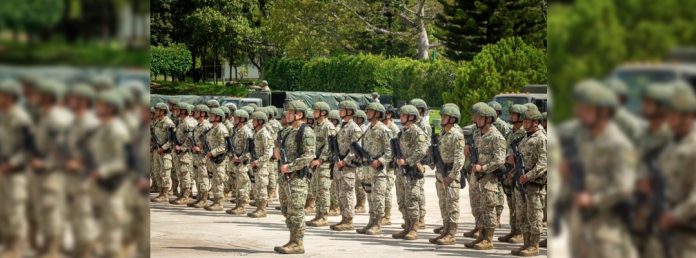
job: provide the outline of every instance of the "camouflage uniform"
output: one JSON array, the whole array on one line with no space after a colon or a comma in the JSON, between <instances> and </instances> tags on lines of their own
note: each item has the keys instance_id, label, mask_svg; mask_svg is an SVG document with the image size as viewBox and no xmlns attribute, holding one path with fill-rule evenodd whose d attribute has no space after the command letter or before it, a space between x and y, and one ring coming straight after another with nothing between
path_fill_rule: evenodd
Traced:
<instances>
[{"instance_id":1,"label":"camouflage uniform","mask_svg":"<svg viewBox=\"0 0 696 258\"><path fill-rule=\"evenodd\" d=\"M337 139L339 147L339 158L345 162L346 166L336 170L333 178L337 181L338 191L338 196L341 208L342 218L341 222L330 227L334 230L352 230L352 219L354 218L355 196L355 184L357 169L354 162L358 162L356 155L351 149L352 142L359 142L362 137L363 132L359 125L354 122L353 119L349 119L340 129L337 134ZM342 108L352 108L353 111L357 110L357 106L354 102L342 101Z\"/></svg>"},{"instance_id":2,"label":"camouflage uniform","mask_svg":"<svg viewBox=\"0 0 696 258\"><path fill-rule=\"evenodd\" d=\"M231 196L236 196L236 183L235 181L236 177L232 175L234 175L233 169L232 162L228 162L226 166L226 170L227 180L225 180L225 186L224 190L225 194L225 198L227 198ZM233 134L234 130L234 123L231 121L235 119L225 119L224 124L230 134ZM230 114L230 116L232 115L234 114Z\"/></svg>"},{"instance_id":3,"label":"camouflage uniform","mask_svg":"<svg viewBox=\"0 0 696 258\"><path fill-rule=\"evenodd\" d=\"M512 175L508 173L505 179L502 183L505 194L507 199L507 203L510 215L509 224L511 227L510 233L498 239L502 242L520 243L522 234L520 224L525 222L522 220L518 221L516 208L522 200L517 198L517 193L514 192ZM519 128L515 129L513 125L511 132L507 136L506 140L507 146L507 154L510 158L513 154L511 147L512 143L526 137L526 132L522 125L523 115L527 108L522 105L516 104L510 107L510 114L515 113L519 115Z\"/></svg>"},{"instance_id":4,"label":"camouflage uniform","mask_svg":"<svg viewBox=\"0 0 696 258\"><path fill-rule=\"evenodd\" d=\"M317 148L316 152L319 160L321 160L321 164L315 170L310 183L313 185L314 195L316 199L316 215L314 219L307 222L307 226L323 226L328 225L327 219L330 203L330 190L332 179L331 181L330 156L329 137L335 137L337 132L334 126L327 118L320 122L317 119L317 124L315 128L316 136L316 144Z\"/></svg>"},{"instance_id":5,"label":"camouflage uniform","mask_svg":"<svg viewBox=\"0 0 696 258\"><path fill-rule=\"evenodd\" d=\"M369 170L367 165L362 164L357 166L356 170L355 179L356 204L355 209L355 213L365 213L367 208L365 204L369 197L362 185L364 183L368 183L371 177L369 174ZM363 119L363 121L367 121L365 112L359 109L356 113L356 118L359 117ZM367 123L363 122L362 124L358 124L363 132L366 132L369 126ZM360 145L364 145L365 139L361 139Z\"/></svg>"},{"instance_id":6,"label":"camouflage uniform","mask_svg":"<svg viewBox=\"0 0 696 258\"><path fill-rule=\"evenodd\" d=\"M208 176L208 169L210 166L210 161L205 156L203 149L203 142L205 139L205 135L212 127L212 125L207 118L201 115L198 119L198 123L193 132L193 139L198 148L200 148L200 152L194 152L193 157L193 161L195 173L195 177L197 192L197 201L188 205L189 207L204 208L207 204L210 188L210 180ZM194 108L199 112L204 112L208 113L209 109L204 105L199 105Z\"/></svg>"},{"instance_id":7,"label":"camouflage uniform","mask_svg":"<svg viewBox=\"0 0 696 258\"><path fill-rule=\"evenodd\" d=\"M232 154L240 159L239 163L230 161L233 174L229 175L235 177L236 207L227 212L230 214L234 214L239 215L244 214L244 208L250 201L250 196L251 186L248 167L249 156L247 143L248 139L253 139L254 135L253 130L246 126L246 123L242 124L240 122L235 128L235 132L230 136L234 144L234 150L231 150ZM243 118L249 120L249 114L242 110L237 110L235 113L235 120Z\"/></svg>"},{"instance_id":8,"label":"camouflage uniform","mask_svg":"<svg viewBox=\"0 0 696 258\"><path fill-rule=\"evenodd\" d=\"M286 195L287 191L288 181L286 177L280 172L279 167L279 162L277 166L278 168L277 172L278 178L278 195L280 206L281 212L287 219L288 196ZM279 138L281 139L285 138L290 129L287 126L280 131L279 132ZM277 139L274 147L279 148Z\"/></svg>"},{"instance_id":9,"label":"camouflage uniform","mask_svg":"<svg viewBox=\"0 0 696 258\"><path fill-rule=\"evenodd\" d=\"M506 138L511 134L511 125L505 121L500 118L500 115L502 111L502 107L497 101L492 101L487 103L490 106L496 110L497 116L496 120L494 121L493 126L496 127L503 137ZM503 184L498 184L500 188L498 192L498 204L496 207L496 215L497 215L496 219L498 227L501 227L500 218L502 213L504 209L504 204L506 196L506 192L505 192ZM510 210L510 216L511 218L514 211ZM513 206L514 204L508 204Z\"/></svg>"},{"instance_id":10,"label":"camouflage uniform","mask_svg":"<svg viewBox=\"0 0 696 258\"><path fill-rule=\"evenodd\" d=\"M158 160L158 169L156 175L159 179L160 195L152 200L156 202L168 202L168 194L172 187L172 181L171 176L173 165L172 160L173 158L171 152L173 146L172 139L170 139L170 130L174 130L175 125L171 119L167 116L164 116L155 122L154 129L154 134L153 136L160 148L165 151L160 155L156 153L156 157Z\"/></svg>"},{"instance_id":11,"label":"camouflage uniform","mask_svg":"<svg viewBox=\"0 0 696 258\"><path fill-rule=\"evenodd\" d=\"M473 238L477 238L479 230L481 229L481 223L478 218L480 213L479 209L480 207L480 193L477 181L473 173L469 173L467 177L469 195L471 211L475 221L475 227L471 231L463 233L463 236ZM475 124L471 124L462 128L462 131L465 137L473 137L473 135L477 133L478 129ZM469 170L471 166L470 162L471 158L465 159L465 170ZM469 142L464 143L471 148L473 143Z\"/></svg>"},{"instance_id":12,"label":"camouflage uniform","mask_svg":"<svg viewBox=\"0 0 696 258\"><path fill-rule=\"evenodd\" d=\"M218 163L214 162L211 158L208 158L209 163L212 170L213 177L212 175L211 189L213 196L213 204L205 207L206 210L215 211L219 211L223 210L223 206L222 202L224 198L224 183L226 180L226 167L228 159L224 158ZM205 140L210 149L209 152L212 156L217 157L221 155L225 155L227 151L225 139L230 134L222 122L218 122L216 123L212 123L212 128L205 134ZM213 114L217 115L220 119L224 119L224 113L219 108L214 108L210 110L211 118Z\"/></svg>"},{"instance_id":13,"label":"camouflage uniform","mask_svg":"<svg viewBox=\"0 0 696 258\"><path fill-rule=\"evenodd\" d=\"M391 165L387 165L386 168L389 182L388 180L386 191L385 206L385 214L384 219L379 224L386 225L391 225L392 194L394 190L396 185L395 181L397 176L395 172L395 168ZM385 125L390 129L389 139L393 139L397 137L398 133L400 132L400 128L392 121ZM403 195L402 191L400 197L399 192L397 192L397 206L401 211L400 199Z\"/></svg>"},{"instance_id":14,"label":"camouflage uniform","mask_svg":"<svg viewBox=\"0 0 696 258\"><path fill-rule=\"evenodd\" d=\"M424 114L420 117L416 124L416 125L420 127L424 133L426 137L427 145L430 145L431 135L434 133L429 123L429 116L428 109L427 105L425 101L421 99L413 99L410 103L416 107L425 110ZM419 191L419 205L420 215L417 227L420 229L425 229L425 224L424 219L426 215L426 200L423 185L421 185Z\"/></svg>"},{"instance_id":15,"label":"camouflage uniform","mask_svg":"<svg viewBox=\"0 0 696 258\"><path fill-rule=\"evenodd\" d=\"M269 167L270 159L273 154L274 140L271 135L266 126L260 125L256 130L253 137L254 139L254 149L256 156L257 154L256 160L250 160L256 164L256 168L247 168L252 171L255 178L255 183L254 187L256 192L255 198L257 210L253 213L249 213L248 216L253 217L266 217L266 206L268 199L268 187ZM267 117L265 113L261 112L255 112L253 118L261 121L267 121Z\"/></svg>"},{"instance_id":16,"label":"camouflage uniform","mask_svg":"<svg viewBox=\"0 0 696 258\"><path fill-rule=\"evenodd\" d=\"M271 157L271 161L268 165L269 175L269 182L268 186L269 200L271 200L276 196L278 184L278 172L277 174L278 168L277 160L275 157ZM279 121L271 117L268 122L263 126L267 126L268 131L271 133L271 136L274 140L278 138L278 134L283 128ZM276 111L272 111L271 109L275 110L275 107L270 106L266 108L274 115Z\"/></svg>"},{"instance_id":17,"label":"camouflage uniform","mask_svg":"<svg viewBox=\"0 0 696 258\"><path fill-rule=\"evenodd\" d=\"M192 177L194 164L193 157L191 150L193 146L193 142L191 141L192 135L198 123L196 120L189 115L188 115L181 119L179 124L176 128L176 141L179 145L180 151L177 152L177 162L179 167L177 177L179 180L179 185L182 190L181 196L179 199L172 201L172 204L183 205L187 205L192 192ZM180 109L187 110L190 115L191 108L186 103L182 106L180 102Z\"/></svg>"}]
</instances>

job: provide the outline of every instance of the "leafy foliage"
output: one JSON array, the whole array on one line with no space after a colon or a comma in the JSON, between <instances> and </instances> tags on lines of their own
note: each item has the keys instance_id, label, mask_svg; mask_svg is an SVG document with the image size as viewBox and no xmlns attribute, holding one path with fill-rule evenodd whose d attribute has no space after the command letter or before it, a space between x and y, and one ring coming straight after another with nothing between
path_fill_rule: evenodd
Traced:
<instances>
[{"instance_id":1,"label":"leafy foliage","mask_svg":"<svg viewBox=\"0 0 696 258\"><path fill-rule=\"evenodd\" d=\"M240 84L232 86L201 83L184 82L178 81L174 82L170 81L153 81L160 86L151 88L151 93L165 95L208 95L229 96L244 97L249 91Z\"/></svg>"},{"instance_id":2,"label":"leafy foliage","mask_svg":"<svg viewBox=\"0 0 696 258\"><path fill-rule=\"evenodd\" d=\"M187 71L191 67L192 61L191 52L182 44L178 44L166 47L156 46L151 47L151 66L150 70L152 75L164 75L177 76Z\"/></svg>"}]
</instances>

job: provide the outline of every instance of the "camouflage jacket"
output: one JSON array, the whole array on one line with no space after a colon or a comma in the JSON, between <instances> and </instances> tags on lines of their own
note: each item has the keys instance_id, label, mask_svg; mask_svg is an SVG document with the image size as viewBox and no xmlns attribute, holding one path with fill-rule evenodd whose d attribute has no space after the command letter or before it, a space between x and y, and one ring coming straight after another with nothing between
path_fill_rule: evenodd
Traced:
<instances>
[{"instance_id":1,"label":"camouflage jacket","mask_svg":"<svg viewBox=\"0 0 696 258\"><path fill-rule=\"evenodd\" d=\"M538 130L525 137L520 144L520 150L525 167L525 174L529 182L545 183L546 174L547 172L547 136Z\"/></svg>"},{"instance_id":2,"label":"camouflage jacket","mask_svg":"<svg viewBox=\"0 0 696 258\"><path fill-rule=\"evenodd\" d=\"M392 152L390 144L390 131L383 123L378 121L375 125L369 126L367 130L363 139L364 145L364 149L368 152L372 159L376 159L385 167L391 160Z\"/></svg>"},{"instance_id":3,"label":"camouflage jacket","mask_svg":"<svg viewBox=\"0 0 696 258\"><path fill-rule=\"evenodd\" d=\"M351 119L341 127L337 134L337 139L339 147L339 154L340 156L346 164L350 164L356 159L356 155L351 149L351 144L354 142L358 142L360 144L361 137L363 133L362 129Z\"/></svg>"},{"instance_id":4,"label":"camouflage jacket","mask_svg":"<svg viewBox=\"0 0 696 258\"><path fill-rule=\"evenodd\" d=\"M68 110L61 107L55 106L41 116L40 117L35 129L34 140L36 148L44 162L47 170L59 169L60 163L65 161L65 150L60 150L61 146L67 146L67 135L69 128L73 125L74 115Z\"/></svg>"},{"instance_id":5,"label":"camouflage jacket","mask_svg":"<svg viewBox=\"0 0 696 258\"><path fill-rule=\"evenodd\" d=\"M672 134L667 125L663 124L657 131L651 132L645 128L641 134L637 143L638 158L642 159L646 154L649 151L666 146L672 141ZM639 162L638 177L641 178L645 178L651 176L644 162Z\"/></svg>"},{"instance_id":6,"label":"camouflage jacket","mask_svg":"<svg viewBox=\"0 0 696 258\"><path fill-rule=\"evenodd\" d=\"M316 133L316 147L317 147L316 151L319 157L322 162L328 162L330 155L330 148L328 144L328 138L331 136L335 136L337 132L334 126L328 119L324 119L323 122L317 124L315 129ZM324 163L328 167L329 163Z\"/></svg>"},{"instance_id":7,"label":"camouflage jacket","mask_svg":"<svg viewBox=\"0 0 696 258\"><path fill-rule=\"evenodd\" d=\"M253 160L259 164L268 162L273 154L273 147L274 147L273 143L274 139L272 138L271 134L265 126L263 126L254 133L254 149L257 156L257 160Z\"/></svg>"},{"instance_id":8,"label":"camouflage jacket","mask_svg":"<svg viewBox=\"0 0 696 258\"><path fill-rule=\"evenodd\" d=\"M210 152L211 152L213 156L217 156L225 154L227 150L225 142L225 137L228 137L229 134L227 130L226 126L220 123L215 123L217 124L212 124L211 128L206 135L205 138L210 148Z\"/></svg>"},{"instance_id":9,"label":"camouflage jacket","mask_svg":"<svg viewBox=\"0 0 696 258\"><path fill-rule=\"evenodd\" d=\"M248 158L245 152L247 152L247 141L253 137L253 130L249 129L245 123L243 126L235 126L234 131L230 137L233 137L232 140L234 144L234 150L232 150L234 154L241 159L244 160Z\"/></svg>"},{"instance_id":10,"label":"camouflage jacket","mask_svg":"<svg viewBox=\"0 0 696 258\"><path fill-rule=\"evenodd\" d=\"M696 173L692 172L696 165L696 131L692 130L690 134L679 140L669 144L659 157L659 163L665 174L667 186L667 196L673 212L677 219L679 226L687 226L691 228L696 228Z\"/></svg>"},{"instance_id":11,"label":"camouflage jacket","mask_svg":"<svg viewBox=\"0 0 696 258\"><path fill-rule=\"evenodd\" d=\"M499 186L498 188L499 181L492 173L503 166L505 161L506 141L497 129L493 126L491 126L488 132L484 134L479 130L475 130L474 139L478 152L478 162L482 167L483 174L487 174L478 182L483 185L481 186L489 191L498 192Z\"/></svg>"},{"instance_id":12,"label":"camouflage jacket","mask_svg":"<svg viewBox=\"0 0 696 258\"><path fill-rule=\"evenodd\" d=\"M456 124L448 131L443 130L438 140L438 148L443 162L447 164L452 164L452 168L448 175L456 181L449 186L459 188L460 178L460 172L464 166L465 162L464 150L465 144L465 138L460 128ZM442 176L442 171L436 175L437 176Z\"/></svg>"},{"instance_id":13,"label":"camouflage jacket","mask_svg":"<svg viewBox=\"0 0 696 258\"><path fill-rule=\"evenodd\" d=\"M293 127L288 127L286 134L285 147L289 163L288 165L289 171L294 172L300 171L309 165L311 161L315 159L316 141L315 132L307 125L304 130L303 136L300 142L296 142L297 135L300 131L300 127L295 128Z\"/></svg>"},{"instance_id":14,"label":"camouflage jacket","mask_svg":"<svg viewBox=\"0 0 696 258\"><path fill-rule=\"evenodd\" d=\"M156 121L154 127L154 134L153 136L162 149L166 150L170 150L173 146L172 139L170 139L170 129L175 129L175 124L168 116L164 116L164 117Z\"/></svg>"},{"instance_id":15,"label":"camouflage jacket","mask_svg":"<svg viewBox=\"0 0 696 258\"><path fill-rule=\"evenodd\" d=\"M506 141L507 145L507 154L508 156L513 155L512 148L511 150L512 145L515 141L519 140L527 136L527 134L524 128L525 127L520 126L516 131L512 131L507 137Z\"/></svg>"},{"instance_id":16,"label":"camouflage jacket","mask_svg":"<svg viewBox=\"0 0 696 258\"><path fill-rule=\"evenodd\" d=\"M23 141L24 134L29 137L33 137L30 132L31 128L31 117L27 111L19 105L15 105L5 114L0 113L0 142L3 142L0 145L0 163L7 163L13 168L19 168L29 162L29 153L27 153L27 147Z\"/></svg>"},{"instance_id":17,"label":"camouflage jacket","mask_svg":"<svg viewBox=\"0 0 696 258\"><path fill-rule=\"evenodd\" d=\"M508 137L508 136L511 132L511 125L503 120L499 117L497 117L493 124L496 128L501 134L504 138Z\"/></svg>"},{"instance_id":18,"label":"camouflage jacket","mask_svg":"<svg viewBox=\"0 0 696 258\"><path fill-rule=\"evenodd\" d=\"M100 125L96 130L92 139L89 144L91 152L94 157L94 161L97 167L97 172L101 178L107 178L127 172L126 151L123 146L130 142L130 136L127 127L123 121L119 119L111 119L108 123Z\"/></svg>"},{"instance_id":19,"label":"camouflage jacket","mask_svg":"<svg viewBox=\"0 0 696 258\"><path fill-rule=\"evenodd\" d=\"M176 129L176 133L177 141L180 145L180 148L184 151L190 150L193 146L191 139L193 137L193 133L199 123L196 120L189 116L186 116L179 124Z\"/></svg>"},{"instance_id":20,"label":"camouflage jacket","mask_svg":"<svg viewBox=\"0 0 696 258\"><path fill-rule=\"evenodd\" d=\"M400 128L392 121L388 125L384 124L388 127L390 131L390 139L396 138L399 132L400 132Z\"/></svg>"},{"instance_id":21,"label":"camouflage jacket","mask_svg":"<svg viewBox=\"0 0 696 258\"><path fill-rule=\"evenodd\" d=\"M414 124L407 129L405 127L399 139L399 144L405 161L407 166L414 166L422 160L426 155L426 150L429 145L428 140L426 135L420 127Z\"/></svg>"}]
</instances>

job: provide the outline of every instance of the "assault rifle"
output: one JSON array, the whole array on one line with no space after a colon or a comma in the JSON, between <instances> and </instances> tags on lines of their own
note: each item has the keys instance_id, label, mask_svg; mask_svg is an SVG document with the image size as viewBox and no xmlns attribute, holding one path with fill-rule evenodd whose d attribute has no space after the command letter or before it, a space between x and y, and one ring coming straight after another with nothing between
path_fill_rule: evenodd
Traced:
<instances>
[{"instance_id":1,"label":"assault rifle","mask_svg":"<svg viewBox=\"0 0 696 258\"><path fill-rule=\"evenodd\" d=\"M400 166L396 161L400 159L405 159L400 145L399 140L401 136L401 132L399 132L398 137L390 140L390 145L392 149L392 158L393 158L392 162L393 166L401 172L405 176L417 179L421 179L424 175L419 172L415 166L407 166L409 165Z\"/></svg>"},{"instance_id":2,"label":"assault rifle","mask_svg":"<svg viewBox=\"0 0 696 258\"><path fill-rule=\"evenodd\" d=\"M200 139L201 144L202 142L203 148L203 155L206 155L211 152L211 149L204 137L208 137L206 136L209 131L204 133L205 134L201 134ZM216 164L219 164L223 162L225 158L225 156L221 154L220 154L216 156L213 156L209 159L212 161Z\"/></svg>"},{"instance_id":3,"label":"assault rifle","mask_svg":"<svg viewBox=\"0 0 696 258\"><path fill-rule=\"evenodd\" d=\"M521 184L519 181L520 177L524 174L524 167L525 167L519 147L519 145L523 138L521 138L511 143L511 148L513 152L513 156L515 161L515 164L513 170L512 168L513 176L514 187L518 188L521 194L523 202L526 202L527 194L527 188L526 184Z\"/></svg>"},{"instance_id":4,"label":"assault rifle","mask_svg":"<svg viewBox=\"0 0 696 258\"><path fill-rule=\"evenodd\" d=\"M254 161L258 159L257 152L256 154L254 139L252 138L248 138L247 141L247 150L250 155L251 161ZM256 167L252 169L248 170L248 174L251 183L255 183L255 175Z\"/></svg>"},{"instance_id":5,"label":"assault rifle","mask_svg":"<svg viewBox=\"0 0 696 258\"><path fill-rule=\"evenodd\" d=\"M329 135L327 144L329 144L330 156L330 171L331 171L330 175L330 179L334 179L334 169L335 165L340 159L340 153L339 146L337 140L337 136L333 135L334 136L330 136Z\"/></svg>"},{"instance_id":6,"label":"assault rifle","mask_svg":"<svg viewBox=\"0 0 696 258\"><path fill-rule=\"evenodd\" d=\"M448 177L452 169L451 165L446 165L442 159L439 147L438 135L434 133L434 128L431 137L431 144L429 148L430 164L428 164L431 168L435 167L438 172L442 173L443 177Z\"/></svg>"},{"instance_id":7,"label":"assault rifle","mask_svg":"<svg viewBox=\"0 0 696 258\"><path fill-rule=\"evenodd\" d=\"M650 219L647 221L658 221L663 214L669 212L670 208L669 202L667 198L667 185L665 176L658 164L657 160L663 148L659 147L649 151L644 155L643 159L649 171L652 184L653 199L651 205ZM674 257L671 251L672 247L672 232L658 229L651 227L649 229L657 230L657 235L662 246L664 258L669 258Z\"/></svg>"},{"instance_id":8,"label":"assault rifle","mask_svg":"<svg viewBox=\"0 0 696 258\"><path fill-rule=\"evenodd\" d=\"M469 147L470 153L469 161L469 166L464 169L460 176L460 181L462 182L466 182L466 178L470 175L471 171L471 168L473 165L478 163L478 150L476 146L476 144L474 140L473 134L469 134L471 135L466 135L465 138L466 142ZM461 189L465 188L465 183L462 183Z\"/></svg>"}]
</instances>

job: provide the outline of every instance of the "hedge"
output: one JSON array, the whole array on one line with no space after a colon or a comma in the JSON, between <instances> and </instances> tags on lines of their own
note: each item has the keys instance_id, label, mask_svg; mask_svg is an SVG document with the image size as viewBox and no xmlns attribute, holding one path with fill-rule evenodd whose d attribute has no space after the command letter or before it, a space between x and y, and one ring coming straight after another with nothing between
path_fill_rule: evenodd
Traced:
<instances>
[{"instance_id":1,"label":"hedge","mask_svg":"<svg viewBox=\"0 0 696 258\"><path fill-rule=\"evenodd\" d=\"M190 69L192 62L192 57L191 53L184 44L176 44L169 46L155 46L151 47L151 74L155 76L160 75L178 76L184 73Z\"/></svg>"}]
</instances>

